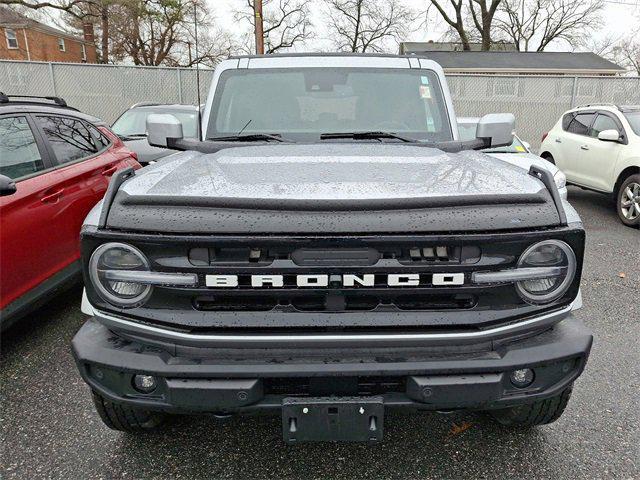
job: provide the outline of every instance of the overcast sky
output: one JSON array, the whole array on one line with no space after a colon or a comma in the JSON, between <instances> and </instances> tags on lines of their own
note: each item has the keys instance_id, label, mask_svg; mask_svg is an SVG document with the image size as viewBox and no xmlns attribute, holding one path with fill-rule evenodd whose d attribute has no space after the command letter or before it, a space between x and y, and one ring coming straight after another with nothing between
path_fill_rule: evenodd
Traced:
<instances>
[{"instance_id":1,"label":"overcast sky","mask_svg":"<svg viewBox=\"0 0 640 480\"><path fill-rule=\"evenodd\" d=\"M640 0L608 0L606 4L604 16L605 26L601 31L594 33L597 39L605 37L608 33L615 36L630 34L633 29L640 32ZM326 6L322 0L312 0L312 20L317 37L306 45L300 46L297 50L306 51L330 50L330 42L327 38L328 33L323 23L323 19ZM234 32L238 32L240 26L233 20L233 11L242 8L246 8L246 0L207 0L213 11L220 25ZM422 16L423 27L410 34L406 40L415 41L440 40L446 29L444 22L438 20L437 12L433 11L430 15L429 21L425 27ZM404 0L404 3L417 11L425 11L427 6L430 2L426 0ZM550 50L557 50L564 51L569 50L567 43L562 42L551 46ZM241 26L246 29L246 25Z\"/></svg>"}]
</instances>

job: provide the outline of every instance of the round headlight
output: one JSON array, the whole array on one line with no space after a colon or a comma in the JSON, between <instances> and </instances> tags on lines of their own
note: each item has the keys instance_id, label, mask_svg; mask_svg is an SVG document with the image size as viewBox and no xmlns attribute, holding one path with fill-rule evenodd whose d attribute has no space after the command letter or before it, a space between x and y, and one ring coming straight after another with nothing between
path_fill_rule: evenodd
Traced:
<instances>
[{"instance_id":1,"label":"round headlight","mask_svg":"<svg viewBox=\"0 0 640 480\"><path fill-rule=\"evenodd\" d=\"M89 276L99 295L108 302L119 307L135 307L141 305L147 298L151 291L152 286L133 282L109 279L109 272L116 271L150 271L149 263L145 256L135 247L122 243L107 243L97 248L93 253L89 262Z\"/></svg>"},{"instance_id":2,"label":"round headlight","mask_svg":"<svg viewBox=\"0 0 640 480\"><path fill-rule=\"evenodd\" d=\"M574 252L569 245L564 242L556 240L546 240L530 246L521 256L518 262L518 268L555 267L560 267L550 270L554 273L547 277L521 281L516 284L518 292L523 299L531 303L547 303L557 299L566 293L574 278L576 270L576 260Z\"/></svg>"}]
</instances>

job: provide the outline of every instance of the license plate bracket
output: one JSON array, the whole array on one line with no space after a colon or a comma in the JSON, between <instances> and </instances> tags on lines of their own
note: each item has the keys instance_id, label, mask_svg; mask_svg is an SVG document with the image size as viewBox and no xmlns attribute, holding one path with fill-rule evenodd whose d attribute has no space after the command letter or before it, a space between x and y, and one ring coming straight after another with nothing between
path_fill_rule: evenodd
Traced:
<instances>
[{"instance_id":1,"label":"license plate bracket","mask_svg":"<svg viewBox=\"0 0 640 480\"><path fill-rule=\"evenodd\" d=\"M384 403L381 395L371 397L288 397L283 400L282 417L283 437L286 443L295 443L321 441L365 442L374 443L382 440L384 423Z\"/></svg>"}]
</instances>

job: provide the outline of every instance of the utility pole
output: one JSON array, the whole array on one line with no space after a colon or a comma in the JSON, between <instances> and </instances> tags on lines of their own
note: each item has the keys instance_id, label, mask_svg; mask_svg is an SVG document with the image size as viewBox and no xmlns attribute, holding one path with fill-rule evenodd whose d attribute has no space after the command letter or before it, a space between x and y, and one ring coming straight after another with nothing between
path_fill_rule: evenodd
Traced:
<instances>
[{"instance_id":1,"label":"utility pole","mask_svg":"<svg viewBox=\"0 0 640 480\"><path fill-rule=\"evenodd\" d=\"M263 27L262 4L262 0L254 0L255 32L255 38L256 54L264 54L264 36Z\"/></svg>"}]
</instances>

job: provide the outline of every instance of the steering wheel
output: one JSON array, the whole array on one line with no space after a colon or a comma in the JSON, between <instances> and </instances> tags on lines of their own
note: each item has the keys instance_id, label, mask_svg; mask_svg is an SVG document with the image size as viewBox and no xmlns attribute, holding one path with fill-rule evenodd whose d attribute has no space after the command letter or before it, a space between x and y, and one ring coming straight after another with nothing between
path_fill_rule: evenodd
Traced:
<instances>
[{"instance_id":1,"label":"steering wheel","mask_svg":"<svg viewBox=\"0 0 640 480\"><path fill-rule=\"evenodd\" d=\"M377 130L389 132L406 131L411 130L409 126L402 122L393 120L383 121L378 123L374 125L373 130Z\"/></svg>"}]
</instances>

